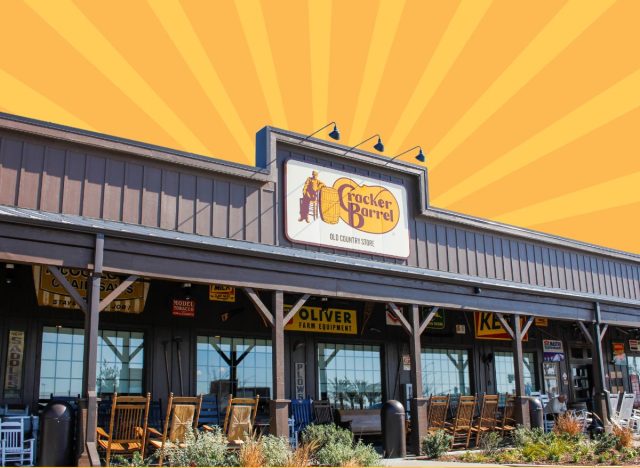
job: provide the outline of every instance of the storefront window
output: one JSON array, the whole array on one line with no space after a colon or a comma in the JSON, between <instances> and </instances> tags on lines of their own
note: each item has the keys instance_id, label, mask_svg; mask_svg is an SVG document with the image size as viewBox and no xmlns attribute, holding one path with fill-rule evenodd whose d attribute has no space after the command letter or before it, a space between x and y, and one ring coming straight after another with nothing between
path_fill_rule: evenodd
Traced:
<instances>
[{"instance_id":1,"label":"storefront window","mask_svg":"<svg viewBox=\"0 0 640 468\"><path fill-rule=\"evenodd\" d=\"M432 395L461 394L466 395L470 394L470 379L469 354L467 350L444 349L432 349L424 348L421 352L421 356L423 376L423 395L428 396Z\"/></svg>"},{"instance_id":2,"label":"storefront window","mask_svg":"<svg viewBox=\"0 0 640 468\"><path fill-rule=\"evenodd\" d=\"M74 396L82 393L83 362L84 350L84 330L79 328L44 327L42 337L42 352L40 376L40 398L47 398L52 394L58 396ZM97 393L143 393L144 334L140 332L99 330L97 372Z\"/></svg>"},{"instance_id":3,"label":"storefront window","mask_svg":"<svg viewBox=\"0 0 640 468\"><path fill-rule=\"evenodd\" d=\"M217 394L221 399L231 393L235 396L253 396L258 395L262 398L270 399L272 394L272 353L271 340L263 339L198 336L197 341L197 394Z\"/></svg>"},{"instance_id":4,"label":"storefront window","mask_svg":"<svg viewBox=\"0 0 640 468\"><path fill-rule=\"evenodd\" d=\"M494 352L496 380L496 389L497 393L504 393L515 394L515 389L514 357L512 352ZM523 362L524 360L523 372L525 392L528 395L535 390L535 370L534 353L523 353Z\"/></svg>"},{"instance_id":5,"label":"storefront window","mask_svg":"<svg viewBox=\"0 0 640 468\"><path fill-rule=\"evenodd\" d=\"M343 409L357 409L376 408L382 401L382 386L381 355L380 346L319 343L318 350L319 386L321 398L329 400L335 407Z\"/></svg>"}]
</instances>

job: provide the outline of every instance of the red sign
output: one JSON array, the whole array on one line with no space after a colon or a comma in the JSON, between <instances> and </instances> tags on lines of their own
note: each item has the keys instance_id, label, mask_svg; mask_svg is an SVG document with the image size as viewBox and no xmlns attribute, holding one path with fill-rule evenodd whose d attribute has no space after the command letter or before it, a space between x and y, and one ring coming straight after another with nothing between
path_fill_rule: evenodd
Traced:
<instances>
[{"instance_id":1,"label":"red sign","mask_svg":"<svg viewBox=\"0 0 640 468\"><path fill-rule=\"evenodd\" d=\"M172 315L182 317L195 317L195 300L191 299L173 299L172 304Z\"/></svg>"}]
</instances>

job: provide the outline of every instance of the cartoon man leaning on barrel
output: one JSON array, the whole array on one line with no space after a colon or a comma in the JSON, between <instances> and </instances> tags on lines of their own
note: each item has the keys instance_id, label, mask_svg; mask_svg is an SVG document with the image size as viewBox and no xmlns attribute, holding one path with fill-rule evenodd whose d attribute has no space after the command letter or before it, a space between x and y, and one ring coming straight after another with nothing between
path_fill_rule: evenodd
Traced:
<instances>
[{"instance_id":1,"label":"cartoon man leaning on barrel","mask_svg":"<svg viewBox=\"0 0 640 468\"><path fill-rule=\"evenodd\" d=\"M326 185L318 179L318 171L312 171L312 176L307 178L303 187L302 193L302 197L300 200L300 215L299 222L305 221L309 224L309 217L310 211L315 220L318 214L318 206L317 204L320 190Z\"/></svg>"}]
</instances>

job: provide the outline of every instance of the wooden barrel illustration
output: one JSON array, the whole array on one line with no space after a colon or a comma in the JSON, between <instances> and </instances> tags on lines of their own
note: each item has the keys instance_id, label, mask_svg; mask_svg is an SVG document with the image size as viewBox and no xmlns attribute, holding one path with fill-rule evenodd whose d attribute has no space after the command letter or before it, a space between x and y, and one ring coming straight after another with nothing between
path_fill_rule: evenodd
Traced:
<instances>
[{"instance_id":1,"label":"wooden barrel illustration","mask_svg":"<svg viewBox=\"0 0 640 468\"><path fill-rule=\"evenodd\" d=\"M331 224L337 224L340 218L340 208L338 192L336 189L329 187L323 187L320 191L319 202L321 218L324 222Z\"/></svg>"}]
</instances>

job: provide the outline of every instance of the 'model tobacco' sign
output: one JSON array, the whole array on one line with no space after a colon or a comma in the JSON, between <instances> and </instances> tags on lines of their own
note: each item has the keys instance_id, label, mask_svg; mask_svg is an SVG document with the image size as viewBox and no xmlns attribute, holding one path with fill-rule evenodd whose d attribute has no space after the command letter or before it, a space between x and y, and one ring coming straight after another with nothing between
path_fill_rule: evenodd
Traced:
<instances>
[{"instance_id":1,"label":"'model tobacco' sign","mask_svg":"<svg viewBox=\"0 0 640 468\"><path fill-rule=\"evenodd\" d=\"M286 201L285 232L290 241L342 249L366 252L371 254L405 258L409 256L409 234L407 212L407 194L403 186L354 174L350 174L304 162L289 159L285 164L286 173Z\"/></svg>"}]
</instances>

